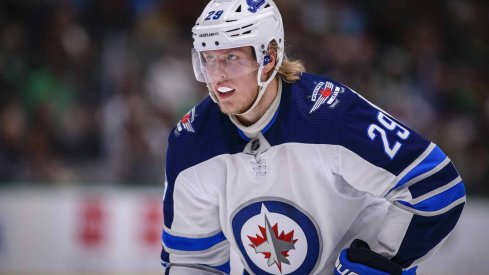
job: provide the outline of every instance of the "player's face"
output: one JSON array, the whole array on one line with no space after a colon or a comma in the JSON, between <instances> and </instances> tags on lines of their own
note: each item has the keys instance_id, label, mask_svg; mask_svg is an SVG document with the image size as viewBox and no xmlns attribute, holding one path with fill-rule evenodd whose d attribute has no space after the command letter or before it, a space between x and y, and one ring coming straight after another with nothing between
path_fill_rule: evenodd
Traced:
<instances>
[{"instance_id":1,"label":"player's face","mask_svg":"<svg viewBox=\"0 0 489 275\"><path fill-rule=\"evenodd\" d=\"M238 114L243 112L250 108L258 95L257 72L259 66L254 57L251 47L240 47L231 49L210 51L204 52L202 55L206 65L206 72L208 84L218 101L222 112L228 114Z\"/></svg>"}]
</instances>

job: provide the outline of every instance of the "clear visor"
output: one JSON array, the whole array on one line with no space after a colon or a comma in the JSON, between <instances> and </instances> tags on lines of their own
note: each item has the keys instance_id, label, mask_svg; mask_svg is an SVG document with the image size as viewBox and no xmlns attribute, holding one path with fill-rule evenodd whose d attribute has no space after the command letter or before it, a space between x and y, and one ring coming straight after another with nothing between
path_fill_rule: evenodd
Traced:
<instances>
[{"instance_id":1,"label":"clear visor","mask_svg":"<svg viewBox=\"0 0 489 275\"><path fill-rule=\"evenodd\" d=\"M205 51L199 52L192 48L192 60L194 73L197 80L206 83L215 83L237 78L241 77L259 69L260 66L253 55L251 47L244 47L235 49L217 50Z\"/></svg>"}]
</instances>

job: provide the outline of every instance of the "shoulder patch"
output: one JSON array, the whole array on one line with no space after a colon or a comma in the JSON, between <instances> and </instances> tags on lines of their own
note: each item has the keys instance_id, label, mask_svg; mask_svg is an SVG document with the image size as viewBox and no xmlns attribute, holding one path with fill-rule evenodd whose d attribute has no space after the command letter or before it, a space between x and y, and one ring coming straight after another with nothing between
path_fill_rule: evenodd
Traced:
<instances>
[{"instance_id":1,"label":"shoulder patch","mask_svg":"<svg viewBox=\"0 0 489 275\"><path fill-rule=\"evenodd\" d=\"M177 123L176 128L174 132L175 136L179 136L183 131L186 131L191 133L195 133L195 129L194 129L192 124L194 121L196 116L195 113L195 107L193 107L190 111L185 114L181 120Z\"/></svg>"},{"instance_id":2,"label":"shoulder patch","mask_svg":"<svg viewBox=\"0 0 489 275\"><path fill-rule=\"evenodd\" d=\"M330 108L336 107L339 102L338 95L345 92L345 88L341 86L333 84L333 83L328 81L324 82L325 81L320 81L315 87L311 96L311 102L314 103L312 107L309 112L311 114L325 104Z\"/></svg>"}]
</instances>

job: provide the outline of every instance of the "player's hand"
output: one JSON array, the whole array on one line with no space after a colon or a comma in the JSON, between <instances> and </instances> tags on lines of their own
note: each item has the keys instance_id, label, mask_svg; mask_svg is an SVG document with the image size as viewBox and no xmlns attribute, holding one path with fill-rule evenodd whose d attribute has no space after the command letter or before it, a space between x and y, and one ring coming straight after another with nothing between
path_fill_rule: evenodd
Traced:
<instances>
[{"instance_id":1,"label":"player's hand","mask_svg":"<svg viewBox=\"0 0 489 275\"><path fill-rule=\"evenodd\" d=\"M402 266L394 262L379 254L372 251L367 243L361 240L356 239L351 244L350 248L342 250L336 262L334 270L334 275L389 275L387 274L396 275L416 275L416 267L405 271L402 270Z\"/></svg>"}]
</instances>

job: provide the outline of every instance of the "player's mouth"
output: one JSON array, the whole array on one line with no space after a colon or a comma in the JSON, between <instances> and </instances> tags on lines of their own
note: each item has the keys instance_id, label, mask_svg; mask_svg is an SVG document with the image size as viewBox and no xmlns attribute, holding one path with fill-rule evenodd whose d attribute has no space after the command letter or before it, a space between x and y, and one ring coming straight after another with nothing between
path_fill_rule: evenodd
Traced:
<instances>
[{"instance_id":1,"label":"player's mouth","mask_svg":"<svg viewBox=\"0 0 489 275\"><path fill-rule=\"evenodd\" d=\"M217 94L220 99L226 99L230 97L235 93L235 89L225 86L221 86L217 88Z\"/></svg>"}]
</instances>

